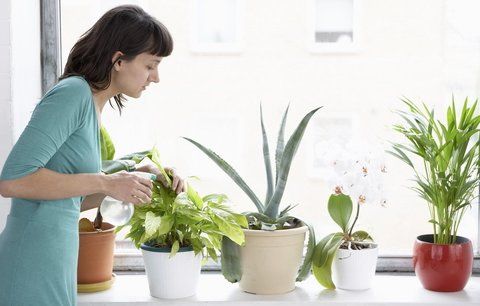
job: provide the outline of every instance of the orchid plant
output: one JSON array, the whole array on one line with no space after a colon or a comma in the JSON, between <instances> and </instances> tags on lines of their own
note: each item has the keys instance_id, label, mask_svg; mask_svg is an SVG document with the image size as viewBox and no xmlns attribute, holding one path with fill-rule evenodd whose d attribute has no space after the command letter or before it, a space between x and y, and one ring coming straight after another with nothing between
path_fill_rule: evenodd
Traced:
<instances>
[{"instance_id":1,"label":"orchid plant","mask_svg":"<svg viewBox=\"0 0 480 306\"><path fill-rule=\"evenodd\" d=\"M330 149L322 157L323 167L326 171L324 175L327 182L332 191L328 203L328 211L334 222L340 226L341 232L332 233L323 238L315 247L312 264L313 273L320 284L329 289L335 289L335 285L332 280L331 273L332 262L339 248L357 250L376 247L371 236L366 231L354 229L360 214L361 206L369 204L377 204L386 205L386 200L384 196L382 180L386 172L386 167L382 156L369 146L370 150L366 150L364 146L358 146L353 143L349 143L343 148L335 144L329 144L321 146ZM354 205L355 204L355 214L352 221Z\"/></svg>"}]
</instances>

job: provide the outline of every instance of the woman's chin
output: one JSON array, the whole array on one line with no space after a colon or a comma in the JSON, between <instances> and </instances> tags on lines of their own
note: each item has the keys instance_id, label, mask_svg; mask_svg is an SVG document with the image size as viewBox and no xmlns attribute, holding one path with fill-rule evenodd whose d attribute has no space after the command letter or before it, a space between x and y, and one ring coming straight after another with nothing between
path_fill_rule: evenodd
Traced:
<instances>
[{"instance_id":1,"label":"woman's chin","mask_svg":"<svg viewBox=\"0 0 480 306\"><path fill-rule=\"evenodd\" d=\"M142 94L142 91L138 91L140 92L132 93L123 93L127 96L131 98L135 98L135 99L139 98Z\"/></svg>"}]
</instances>

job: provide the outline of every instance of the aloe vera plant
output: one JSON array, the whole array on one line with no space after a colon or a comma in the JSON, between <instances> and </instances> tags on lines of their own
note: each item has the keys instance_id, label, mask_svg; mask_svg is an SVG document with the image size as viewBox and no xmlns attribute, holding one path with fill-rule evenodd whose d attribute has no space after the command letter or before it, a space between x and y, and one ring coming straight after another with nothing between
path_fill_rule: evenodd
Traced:
<instances>
[{"instance_id":1,"label":"aloe vera plant","mask_svg":"<svg viewBox=\"0 0 480 306\"><path fill-rule=\"evenodd\" d=\"M308 277L311 265L311 259L315 243L314 231L311 226L294 217L289 215L289 211L295 206L289 205L280 211L280 205L285 189L292 161L298 148L307 126L311 118L321 107L316 108L306 114L286 143L284 139L285 129L289 106L285 110L279 130L275 154L275 178L273 174L268 139L263 119L263 113L260 105L260 116L263 144L263 153L267 182L267 189L265 199L263 203L231 165L210 149L192 139L183 137L202 151L213 161L241 188L254 204L258 211L245 213L248 219L249 229L266 230L278 230L296 227L305 224L309 229L309 238L307 252L302 266L297 277L297 281L302 281ZM241 272L238 255L240 253L238 247L228 239L224 237L222 244L222 271L226 279L233 283L241 279Z\"/></svg>"}]
</instances>

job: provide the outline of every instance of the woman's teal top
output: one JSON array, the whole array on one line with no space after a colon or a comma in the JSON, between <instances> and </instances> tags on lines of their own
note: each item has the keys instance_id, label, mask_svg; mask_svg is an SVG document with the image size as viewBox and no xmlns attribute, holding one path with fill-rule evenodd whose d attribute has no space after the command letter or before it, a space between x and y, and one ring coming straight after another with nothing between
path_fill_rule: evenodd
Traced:
<instances>
[{"instance_id":1,"label":"woman's teal top","mask_svg":"<svg viewBox=\"0 0 480 306\"><path fill-rule=\"evenodd\" d=\"M75 197L58 200L32 200L13 198L11 208L4 231L0 235L0 306L26 305L31 306L76 305L77 286L78 235L78 226L81 198ZM0 180L13 180L30 174L42 167L64 174L87 173L99 173L101 169L98 120L91 90L87 82L82 77L70 77L60 81L46 94L36 107L28 124L10 153L0 176Z\"/></svg>"}]
</instances>

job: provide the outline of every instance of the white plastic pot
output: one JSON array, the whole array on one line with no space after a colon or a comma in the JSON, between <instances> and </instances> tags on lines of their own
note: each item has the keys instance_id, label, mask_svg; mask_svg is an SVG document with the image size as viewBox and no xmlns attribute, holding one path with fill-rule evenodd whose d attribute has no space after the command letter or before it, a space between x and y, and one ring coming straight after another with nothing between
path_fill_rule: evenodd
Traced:
<instances>
[{"instance_id":1,"label":"white plastic pot","mask_svg":"<svg viewBox=\"0 0 480 306\"><path fill-rule=\"evenodd\" d=\"M174 299L187 297L195 295L201 270L201 254L195 255L192 248L181 248L173 257L169 258L170 252L170 248L159 248L142 245L141 247L145 265L145 268L149 284L150 294L154 297L168 299Z\"/></svg>"},{"instance_id":2,"label":"white plastic pot","mask_svg":"<svg viewBox=\"0 0 480 306\"><path fill-rule=\"evenodd\" d=\"M375 274L378 252L378 247L376 244L375 247L361 250L341 249L338 250L333 262L332 273L332 279L337 288L348 290L365 290L370 288Z\"/></svg>"}]
</instances>

